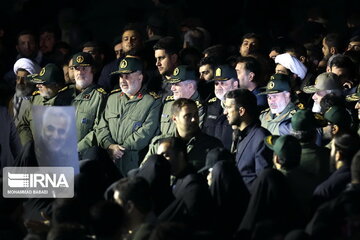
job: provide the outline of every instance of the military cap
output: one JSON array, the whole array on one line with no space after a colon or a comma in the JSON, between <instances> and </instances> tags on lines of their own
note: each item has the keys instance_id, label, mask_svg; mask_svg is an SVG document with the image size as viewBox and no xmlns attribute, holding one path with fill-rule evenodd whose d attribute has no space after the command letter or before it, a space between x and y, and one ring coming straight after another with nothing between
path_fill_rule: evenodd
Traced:
<instances>
[{"instance_id":1,"label":"military cap","mask_svg":"<svg viewBox=\"0 0 360 240\"><path fill-rule=\"evenodd\" d=\"M299 110L292 116L291 121L292 128L297 131L304 131L317 128L324 127L327 125L327 122L321 114L315 113L308 109L302 109L304 110Z\"/></svg>"},{"instance_id":2,"label":"military cap","mask_svg":"<svg viewBox=\"0 0 360 240\"><path fill-rule=\"evenodd\" d=\"M213 167L216 163L220 161L224 161L233 160L233 157L231 153L226 149L221 147L217 147L217 148L212 149L207 153L206 158L206 162L204 167L197 171L200 173L208 170Z\"/></svg>"},{"instance_id":3,"label":"military cap","mask_svg":"<svg viewBox=\"0 0 360 240\"><path fill-rule=\"evenodd\" d=\"M288 75L282 74L275 74L270 77L270 80L267 85L264 92L259 93L258 95L269 94L277 93L285 91L289 91L291 90L290 83L290 78Z\"/></svg>"},{"instance_id":4,"label":"military cap","mask_svg":"<svg viewBox=\"0 0 360 240\"><path fill-rule=\"evenodd\" d=\"M86 52L80 52L72 56L72 65L69 67L82 67L93 66L94 64L94 60L91 54Z\"/></svg>"},{"instance_id":5,"label":"military cap","mask_svg":"<svg viewBox=\"0 0 360 240\"><path fill-rule=\"evenodd\" d=\"M301 146L299 141L294 136L288 135L279 136L275 135L271 135L266 137L265 137L264 141L267 146L268 147L273 150L275 154L279 156L282 159L298 159L301 154Z\"/></svg>"},{"instance_id":6,"label":"military cap","mask_svg":"<svg viewBox=\"0 0 360 240\"><path fill-rule=\"evenodd\" d=\"M350 113L344 108L339 106L331 106L324 114L324 118L329 122L333 124L337 125L341 127L350 127L352 121Z\"/></svg>"},{"instance_id":7,"label":"military cap","mask_svg":"<svg viewBox=\"0 0 360 240\"><path fill-rule=\"evenodd\" d=\"M328 90L339 90L341 89L339 77L336 74L328 72L324 72L317 76L317 77L315 80L315 85L312 85L304 87L303 90L304 92L309 94L314 93L319 91Z\"/></svg>"},{"instance_id":8,"label":"military cap","mask_svg":"<svg viewBox=\"0 0 360 240\"><path fill-rule=\"evenodd\" d=\"M64 78L63 71L58 67L54 64L50 63L41 69L41 70L39 74L35 74L29 75L27 76L30 81L36 84L55 84L55 83L59 84L63 84L64 82Z\"/></svg>"},{"instance_id":9,"label":"military cap","mask_svg":"<svg viewBox=\"0 0 360 240\"><path fill-rule=\"evenodd\" d=\"M177 83L188 80L197 80L196 74L194 70L189 66L185 65L180 65L174 69L172 76L167 80L164 82L171 84Z\"/></svg>"},{"instance_id":10,"label":"military cap","mask_svg":"<svg viewBox=\"0 0 360 240\"><path fill-rule=\"evenodd\" d=\"M215 68L214 81L226 81L232 79L237 79L237 74L235 69L229 65L220 65Z\"/></svg>"},{"instance_id":11,"label":"military cap","mask_svg":"<svg viewBox=\"0 0 360 240\"><path fill-rule=\"evenodd\" d=\"M351 102L360 101L360 85L358 85L356 93L350 94L346 96L346 101Z\"/></svg>"},{"instance_id":12,"label":"military cap","mask_svg":"<svg viewBox=\"0 0 360 240\"><path fill-rule=\"evenodd\" d=\"M118 70L112 73L113 74L129 74L138 71L142 71L143 69L143 64L142 60L137 57L128 55L125 58L120 61Z\"/></svg>"}]
</instances>

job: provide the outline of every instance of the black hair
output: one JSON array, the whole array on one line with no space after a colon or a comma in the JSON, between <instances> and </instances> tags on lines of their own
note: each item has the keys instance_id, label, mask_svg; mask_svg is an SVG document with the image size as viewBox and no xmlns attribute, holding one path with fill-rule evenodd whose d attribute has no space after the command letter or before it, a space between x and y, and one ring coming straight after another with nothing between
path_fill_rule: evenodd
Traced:
<instances>
[{"instance_id":1,"label":"black hair","mask_svg":"<svg viewBox=\"0 0 360 240\"><path fill-rule=\"evenodd\" d=\"M182 108L182 107L187 106L192 106L196 108L197 108L196 102L194 100L190 99L182 98L178 98L180 99L175 100L173 104L172 105L171 110L171 114L174 115L178 115Z\"/></svg>"},{"instance_id":2,"label":"black hair","mask_svg":"<svg viewBox=\"0 0 360 240\"><path fill-rule=\"evenodd\" d=\"M236 62L239 63L244 63L245 65L245 69L250 72L253 72L255 75L255 79L254 79L256 83L260 83L261 81L260 82L262 71L262 70L261 66L259 62L256 58L252 57L243 57L241 56L237 58Z\"/></svg>"},{"instance_id":3,"label":"black hair","mask_svg":"<svg viewBox=\"0 0 360 240\"><path fill-rule=\"evenodd\" d=\"M135 176L136 177L121 178L115 186L115 190L113 191L117 191L120 193L119 195L122 201L125 203L131 200L135 206L141 213L146 214L152 210L153 204L150 188L149 184L144 178Z\"/></svg>"},{"instance_id":4,"label":"black hair","mask_svg":"<svg viewBox=\"0 0 360 240\"><path fill-rule=\"evenodd\" d=\"M180 45L177 40L173 37L169 36L167 36L158 40L153 47L153 50L165 50L166 53L170 55L177 54L179 53L180 49Z\"/></svg>"},{"instance_id":5,"label":"black hair","mask_svg":"<svg viewBox=\"0 0 360 240\"><path fill-rule=\"evenodd\" d=\"M339 53L340 52L344 52L343 51L345 48L345 43L344 39L340 34L334 33L330 33L325 36L325 41L326 45L330 48L333 47L337 49Z\"/></svg>"},{"instance_id":6,"label":"black hair","mask_svg":"<svg viewBox=\"0 0 360 240\"><path fill-rule=\"evenodd\" d=\"M227 93L226 92L225 98L228 98L235 99L235 103L237 108L241 107L245 108L247 113L254 119L258 118L259 112L258 113L257 101L256 96L250 91L246 89L241 88L239 89L232 90Z\"/></svg>"},{"instance_id":7,"label":"black hair","mask_svg":"<svg viewBox=\"0 0 360 240\"><path fill-rule=\"evenodd\" d=\"M341 156L341 160L347 164L349 167L351 164L352 159L360 147L360 137L354 132L348 132L341 134L335 135L334 140L335 149L340 152Z\"/></svg>"}]
</instances>

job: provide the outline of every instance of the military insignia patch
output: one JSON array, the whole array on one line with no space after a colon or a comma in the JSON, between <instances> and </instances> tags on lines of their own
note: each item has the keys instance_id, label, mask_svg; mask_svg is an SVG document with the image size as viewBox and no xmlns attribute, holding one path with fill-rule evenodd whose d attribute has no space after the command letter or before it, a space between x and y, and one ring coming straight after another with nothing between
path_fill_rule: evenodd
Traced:
<instances>
[{"instance_id":1,"label":"military insignia patch","mask_svg":"<svg viewBox=\"0 0 360 240\"><path fill-rule=\"evenodd\" d=\"M101 93L103 94L107 94L107 92L102 88L97 88L96 90Z\"/></svg>"},{"instance_id":2,"label":"military insignia patch","mask_svg":"<svg viewBox=\"0 0 360 240\"><path fill-rule=\"evenodd\" d=\"M215 74L215 76L218 76L216 77L221 76L221 68L217 68Z\"/></svg>"},{"instance_id":3,"label":"military insignia patch","mask_svg":"<svg viewBox=\"0 0 360 240\"><path fill-rule=\"evenodd\" d=\"M271 75L270 80L274 80L275 78L276 77L272 76Z\"/></svg>"},{"instance_id":4,"label":"military insignia patch","mask_svg":"<svg viewBox=\"0 0 360 240\"><path fill-rule=\"evenodd\" d=\"M268 89L273 89L275 85L276 84L272 81L270 81L267 86Z\"/></svg>"},{"instance_id":5,"label":"military insignia patch","mask_svg":"<svg viewBox=\"0 0 360 240\"><path fill-rule=\"evenodd\" d=\"M298 106L297 107L300 109L305 109L304 104L300 103L296 105Z\"/></svg>"},{"instance_id":6,"label":"military insignia patch","mask_svg":"<svg viewBox=\"0 0 360 240\"><path fill-rule=\"evenodd\" d=\"M149 96L150 94L153 98L157 99L160 98L160 95L159 95L154 92L149 92Z\"/></svg>"},{"instance_id":7,"label":"military insignia patch","mask_svg":"<svg viewBox=\"0 0 360 240\"><path fill-rule=\"evenodd\" d=\"M43 76L45 73L45 68L42 68L39 74L39 76Z\"/></svg>"},{"instance_id":8,"label":"military insignia patch","mask_svg":"<svg viewBox=\"0 0 360 240\"><path fill-rule=\"evenodd\" d=\"M84 61L84 57L82 56L78 56L76 59L77 64L78 63L82 63Z\"/></svg>"},{"instance_id":9,"label":"military insignia patch","mask_svg":"<svg viewBox=\"0 0 360 240\"><path fill-rule=\"evenodd\" d=\"M85 94L83 97L83 99L88 100L90 99L90 94Z\"/></svg>"},{"instance_id":10,"label":"military insignia patch","mask_svg":"<svg viewBox=\"0 0 360 240\"><path fill-rule=\"evenodd\" d=\"M169 101L174 100L174 96L172 94L171 96L167 96L165 100L165 101Z\"/></svg>"},{"instance_id":11,"label":"military insignia patch","mask_svg":"<svg viewBox=\"0 0 360 240\"><path fill-rule=\"evenodd\" d=\"M266 141L269 145L273 145L272 141L272 137L274 136L268 136L267 138L266 136Z\"/></svg>"},{"instance_id":12,"label":"military insignia patch","mask_svg":"<svg viewBox=\"0 0 360 240\"><path fill-rule=\"evenodd\" d=\"M175 76L177 76L179 73L179 68L175 68L173 74Z\"/></svg>"},{"instance_id":13,"label":"military insignia patch","mask_svg":"<svg viewBox=\"0 0 360 240\"><path fill-rule=\"evenodd\" d=\"M126 68L128 64L128 63L124 58L120 63L120 68Z\"/></svg>"},{"instance_id":14,"label":"military insignia patch","mask_svg":"<svg viewBox=\"0 0 360 240\"><path fill-rule=\"evenodd\" d=\"M212 97L209 101L208 99L208 103L216 102L217 98L215 97L213 99Z\"/></svg>"},{"instance_id":15,"label":"military insignia patch","mask_svg":"<svg viewBox=\"0 0 360 240\"><path fill-rule=\"evenodd\" d=\"M315 113L317 114L314 114L315 119L323 121L325 120L323 116L321 114Z\"/></svg>"}]
</instances>

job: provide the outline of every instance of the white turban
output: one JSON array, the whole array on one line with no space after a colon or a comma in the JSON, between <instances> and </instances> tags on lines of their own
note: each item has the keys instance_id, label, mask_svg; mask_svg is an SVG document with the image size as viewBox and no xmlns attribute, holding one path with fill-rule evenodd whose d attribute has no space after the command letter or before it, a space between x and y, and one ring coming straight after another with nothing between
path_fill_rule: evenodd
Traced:
<instances>
[{"instance_id":1,"label":"white turban","mask_svg":"<svg viewBox=\"0 0 360 240\"><path fill-rule=\"evenodd\" d=\"M307 72L307 69L305 65L295 57L291 56L289 53L285 53L283 54L277 55L275 59L275 63L280 64L291 71L293 73L297 75L302 79L304 79Z\"/></svg>"},{"instance_id":2,"label":"white turban","mask_svg":"<svg viewBox=\"0 0 360 240\"><path fill-rule=\"evenodd\" d=\"M15 74L16 74L19 68L26 70L30 74L35 74L39 73L41 69L39 65L31 60L27 58L19 58L14 65L13 69Z\"/></svg>"}]
</instances>

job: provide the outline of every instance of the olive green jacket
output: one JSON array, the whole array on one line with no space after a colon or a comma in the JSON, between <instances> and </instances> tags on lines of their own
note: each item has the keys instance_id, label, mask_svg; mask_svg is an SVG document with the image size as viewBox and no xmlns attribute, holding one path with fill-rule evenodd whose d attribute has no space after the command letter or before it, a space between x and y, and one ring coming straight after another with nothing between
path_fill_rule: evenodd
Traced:
<instances>
[{"instance_id":1,"label":"olive green jacket","mask_svg":"<svg viewBox=\"0 0 360 240\"><path fill-rule=\"evenodd\" d=\"M24 113L18 124L17 128L21 142L23 146L30 141L34 140L33 139L34 126L32 114L32 106L37 105L42 106L65 105L66 105L65 97L67 90L68 92L68 88L67 86L59 90L58 94L53 97L49 99L46 99L41 96L39 91L35 91L32 95L31 99L30 100L30 104Z\"/></svg>"},{"instance_id":2,"label":"olive green jacket","mask_svg":"<svg viewBox=\"0 0 360 240\"><path fill-rule=\"evenodd\" d=\"M160 130L161 134L169 134L175 131L175 126L172 120L171 112L171 108L174 101L174 96L170 96L166 97L165 100L160 120ZM191 99L195 101L198 107L199 117L199 124L200 128L202 126L205 114L205 110L203 105L201 103L200 96L198 92L197 91L192 95Z\"/></svg>"},{"instance_id":3,"label":"olive green jacket","mask_svg":"<svg viewBox=\"0 0 360 240\"><path fill-rule=\"evenodd\" d=\"M78 153L90 147L97 145L96 139L93 128L99 123L101 116L106 104L106 100L107 96L106 92L101 88L94 84L92 84L83 91L77 95L75 85L68 86L71 90L71 105L75 107L76 115L76 125L78 141Z\"/></svg>"},{"instance_id":4,"label":"olive green jacket","mask_svg":"<svg viewBox=\"0 0 360 240\"><path fill-rule=\"evenodd\" d=\"M138 167L140 156L140 151L147 147L159 128L159 119L161 104L160 96L153 93L148 94L145 90L141 90L134 98L130 99L123 93L119 90L114 90L108 98L105 110L97 127L95 132L99 145L106 150L112 144L118 144L122 146L126 149L122 158L115 162L123 175L125 175L130 170Z\"/></svg>"},{"instance_id":5,"label":"olive green jacket","mask_svg":"<svg viewBox=\"0 0 360 240\"><path fill-rule=\"evenodd\" d=\"M292 116L296 113L296 107L291 101L277 117L276 115L271 113L270 108L267 109L262 111L259 118L261 122L261 126L265 128L269 131L270 131L272 135L281 135L280 132L279 128L282 123L288 120L290 125L290 120Z\"/></svg>"}]
</instances>

